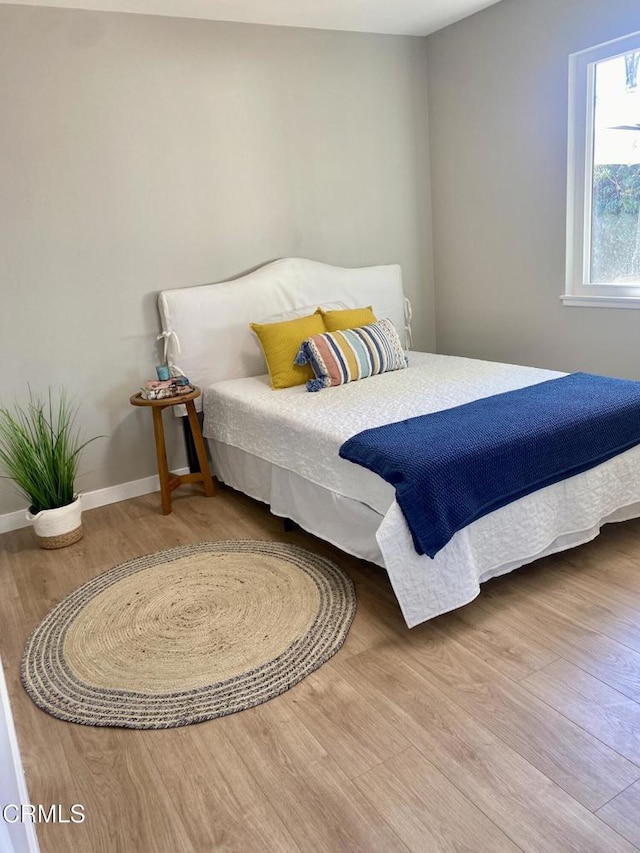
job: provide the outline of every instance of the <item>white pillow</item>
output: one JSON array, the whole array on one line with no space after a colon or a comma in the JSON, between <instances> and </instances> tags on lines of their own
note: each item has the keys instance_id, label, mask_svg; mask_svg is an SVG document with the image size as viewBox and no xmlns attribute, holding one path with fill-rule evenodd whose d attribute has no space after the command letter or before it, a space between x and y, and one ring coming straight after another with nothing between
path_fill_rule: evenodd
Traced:
<instances>
[{"instance_id":1,"label":"white pillow","mask_svg":"<svg viewBox=\"0 0 640 853\"><path fill-rule=\"evenodd\" d=\"M350 307L345 302L335 301L336 302L317 303L286 311L265 317L255 321L261 324L265 323L280 322L298 318L312 314L320 307L324 310L343 310Z\"/></svg>"}]
</instances>

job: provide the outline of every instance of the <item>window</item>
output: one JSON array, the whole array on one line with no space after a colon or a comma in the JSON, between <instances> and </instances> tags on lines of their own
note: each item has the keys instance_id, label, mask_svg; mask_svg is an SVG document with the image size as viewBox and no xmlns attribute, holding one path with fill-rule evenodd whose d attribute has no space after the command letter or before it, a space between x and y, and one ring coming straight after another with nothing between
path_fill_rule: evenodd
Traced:
<instances>
[{"instance_id":1,"label":"window","mask_svg":"<svg viewBox=\"0 0 640 853\"><path fill-rule=\"evenodd\" d=\"M640 32L630 36L571 55L569 66L569 116L567 212L567 282L563 302L570 305L640 308Z\"/></svg>"}]
</instances>

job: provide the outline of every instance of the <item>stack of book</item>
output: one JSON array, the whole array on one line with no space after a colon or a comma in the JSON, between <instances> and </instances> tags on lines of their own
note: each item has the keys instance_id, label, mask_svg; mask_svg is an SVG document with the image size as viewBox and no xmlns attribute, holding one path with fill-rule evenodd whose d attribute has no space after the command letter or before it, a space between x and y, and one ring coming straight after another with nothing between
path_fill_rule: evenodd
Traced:
<instances>
[{"instance_id":1,"label":"stack of book","mask_svg":"<svg viewBox=\"0 0 640 853\"><path fill-rule=\"evenodd\" d=\"M177 376L166 380L147 380L140 390L140 394L143 399L152 400L160 400L184 395L192 392L194 387L185 376Z\"/></svg>"}]
</instances>

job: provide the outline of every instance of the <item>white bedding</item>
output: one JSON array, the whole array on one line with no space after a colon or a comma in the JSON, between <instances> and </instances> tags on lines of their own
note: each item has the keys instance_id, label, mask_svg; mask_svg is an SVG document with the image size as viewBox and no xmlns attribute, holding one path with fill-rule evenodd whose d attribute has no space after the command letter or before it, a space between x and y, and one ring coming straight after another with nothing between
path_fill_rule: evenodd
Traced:
<instances>
[{"instance_id":1,"label":"white bedding","mask_svg":"<svg viewBox=\"0 0 640 853\"><path fill-rule=\"evenodd\" d=\"M342 496L369 506L383 518L375 536L406 622L411 626L467 603L478 594L481 582L550 553L593 539L604 522L640 516L640 447L633 448L596 468L533 493L482 518L457 533L435 559L417 555L391 486L370 471L338 457L339 446L348 438L363 429L458 405L475 399L541 382L562 375L554 371L432 354L409 353L410 368L309 394L303 386L273 392L266 376L227 380L204 389L204 436L212 440L239 449Z\"/></svg>"},{"instance_id":2,"label":"white bedding","mask_svg":"<svg viewBox=\"0 0 640 853\"><path fill-rule=\"evenodd\" d=\"M242 449L301 475L315 483L330 486L336 492L364 502L381 513L385 513L393 500L394 490L377 475L338 457L338 449L345 440L362 430L464 403L482 397L526 386L562 375L556 372L470 359L414 352L409 355L409 368L313 393L301 386L275 391L270 387L268 376L258 376L215 383L204 391L204 436Z\"/></svg>"}]
</instances>

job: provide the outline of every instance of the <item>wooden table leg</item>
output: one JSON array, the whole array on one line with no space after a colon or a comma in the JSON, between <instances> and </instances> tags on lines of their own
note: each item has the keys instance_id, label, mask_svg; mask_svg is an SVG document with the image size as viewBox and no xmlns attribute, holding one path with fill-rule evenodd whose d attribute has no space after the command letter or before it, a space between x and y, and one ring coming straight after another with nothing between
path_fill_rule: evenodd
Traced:
<instances>
[{"instance_id":1,"label":"wooden table leg","mask_svg":"<svg viewBox=\"0 0 640 853\"><path fill-rule=\"evenodd\" d=\"M152 409L157 458L158 470L160 485L162 508L162 513L166 515L171 513L172 509L171 504L171 491L169 483L169 472L166 454L166 450L161 407L153 407Z\"/></svg>"},{"instance_id":2,"label":"wooden table leg","mask_svg":"<svg viewBox=\"0 0 640 853\"><path fill-rule=\"evenodd\" d=\"M204 491L206 496L213 496L215 492L214 486L209 467L206 449L197 415L193 401L189 401L185 404L190 425L192 435L201 472Z\"/></svg>"}]
</instances>

